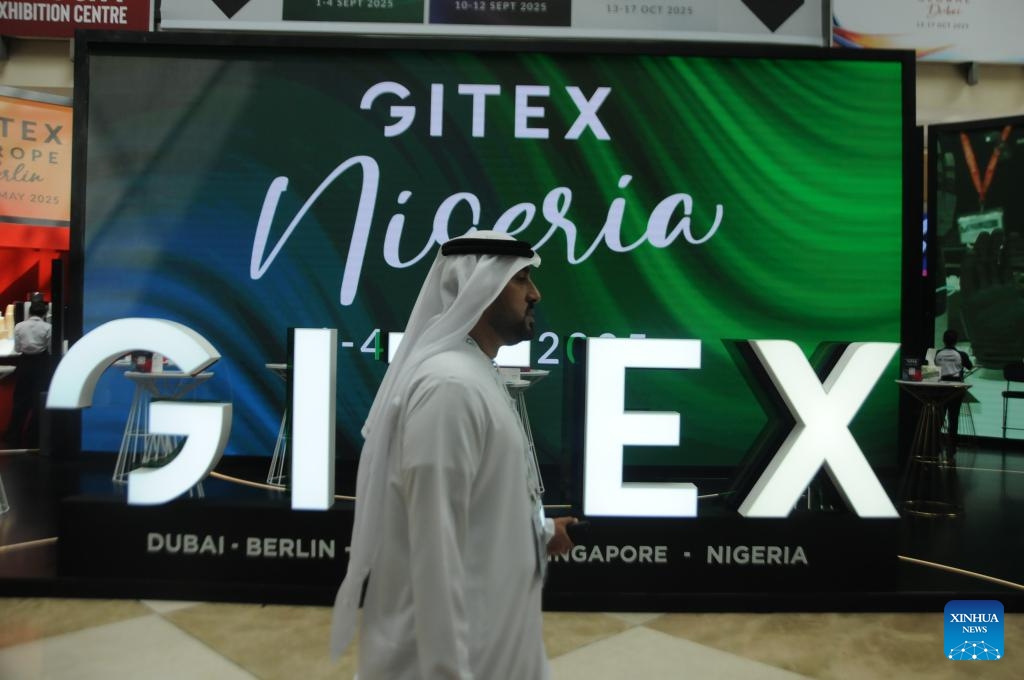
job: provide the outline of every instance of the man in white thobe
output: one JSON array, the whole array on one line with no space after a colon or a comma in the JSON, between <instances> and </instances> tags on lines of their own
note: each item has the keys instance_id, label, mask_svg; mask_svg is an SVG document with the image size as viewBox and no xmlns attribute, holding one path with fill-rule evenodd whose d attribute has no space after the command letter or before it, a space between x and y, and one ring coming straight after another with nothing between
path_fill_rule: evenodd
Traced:
<instances>
[{"instance_id":1,"label":"man in white thobe","mask_svg":"<svg viewBox=\"0 0 1024 680\"><path fill-rule=\"evenodd\" d=\"M475 232L444 244L415 303L401 346L380 388L364 428L366 440L360 462L355 519L348 572L337 596L331 645L338 656L353 638L360 589L367 578L359 655L359 680L423 680L441 678L488 680L541 680L550 677L542 636L541 593L548 552L564 552L573 546L564 528L575 519L544 520L540 497L540 476L514 405L492 362L499 348L533 337L533 306L541 299L530 272L540 261L529 246L497 232Z\"/></svg>"}]
</instances>

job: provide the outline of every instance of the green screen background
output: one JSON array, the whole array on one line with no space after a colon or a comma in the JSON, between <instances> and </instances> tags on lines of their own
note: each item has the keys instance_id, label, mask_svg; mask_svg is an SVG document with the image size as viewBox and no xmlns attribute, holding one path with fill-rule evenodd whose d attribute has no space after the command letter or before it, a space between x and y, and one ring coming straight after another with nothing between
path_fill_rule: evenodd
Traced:
<instances>
[{"instance_id":1,"label":"green screen background","mask_svg":"<svg viewBox=\"0 0 1024 680\"><path fill-rule=\"evenodd\" d=\"M701 371L636 371L627 378L627 409L681 412L681 446L627 450L627 465L730 466L742 461L771 416L762 408L728 349L734 339L789 339L810 355L824 342L899 341L902 225L902 63L820 51L813 58L463 50L180 48L161 51L125 45L92 55L89 69L87 192L84 226L84 331L117 317L152 316L179 320L204 334L224 355L203 396L236 404L229 454L270 455L283 403L282 387L263 363L285 360L287 327L335 327L352 348L339 348L338 452L344 459L358 456L360 428L385 367L359 348L375 330L401 331L434 252L404 269L389 266L382 257L389 221L405 216L398 252L407 261L430 245L437 206L454 193L470 192L480 200L479 221L462 202L442 227L452 237L472 227L489 228L513 205L534 206L532 221L513 221L519 238L540 244L538 334L532 350L533 367L552 371L526 396L542 462L565 462L579 455L565 345L570 333L701 339ZM339 164L356 155L373 157L381 173L358 290L351 306L338 301L351 244L362 174L349 170L328 186L305 214L262 279L248 275L253 236L268 186L278 175L290 178L274 219L271 248L312 193ZM853 433L873 464L894 462L898 416L895 361L854 421ZM130 384L119 376L106 376L83 422L83 449L116 450L130 398ZM654 206L676 192L691 195L693 238L705 237L721 204L722 224L708 241L693 245L681 237L662 249L642 241ZM530 101L544 110L530 125L550 129L549 139L517 139L514 134L515 85L548 85L551 96ZM591 96L599 86L612 88L597 114L610 140L586 130L578 140L563 139L578 115L566 86ZM502 94L486 98L485 137L472 137L471 98L456 94L459 83L498 84ZM571 190L572 236L542 215L544 197L558 186ZM367 111L359 107L364 91L382 80L402 83L411 93L406 101L384 95ZM390 105L416 105L416 118L406 133L386 139ZM443 135L429 134L430 85L444 85ZM608 232L636 248L617 253L607 246Z\"/></svg>"}]
</instances>

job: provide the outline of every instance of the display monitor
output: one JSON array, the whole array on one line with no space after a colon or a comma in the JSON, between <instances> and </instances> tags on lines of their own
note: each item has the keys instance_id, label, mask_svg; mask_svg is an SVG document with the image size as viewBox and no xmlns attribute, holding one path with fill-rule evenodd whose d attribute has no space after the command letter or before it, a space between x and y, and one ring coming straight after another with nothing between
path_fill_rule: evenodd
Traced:
<instances>
[{"instance_id":1,"label":"display monitor","mask_svg":"<svg viewBox=\"0 0 1024 680\"><path fill-rule=\"evenodd\" d=\"M935 124L928 129L929 186L928 201L935 239L934 296L936 313L932 346L942 347L942 336L948 328L956 331L960 349L969 354L976 369L968 378L979 417L974 417L977 436L1002 438L1001 417L1004 366L1019 362L1024 355L1024 285L1024 198L1019 190L1024 182L1024 116ZM989 412L995 417L980 417Z\"/></svg>"},{"instance_id":2,"label":"display monitor","mask_svg":"<svg viewBox=\"0 0 1024 680\"><path fill-rule=\"evenodd\" d=\"M920 221L906 226L904 144L913 130L913 55L895 52L655 43L611 43L154 35L139 38L97 35L86 38L79 64L76 246L81 254L82 333L119 317L156 317L180 322L203 334L223 355L195 397L235 404L227 455L271 455L287 393L269 363L286 363L288 328L338 328L336 437L338 459L357 459L362 425L387 365L384 338L401 331L439 243L474 229L499 229L534 244L543 261L534 277L542 294L529 366L549 373L525 395L541 463L566 466L580 455L584 337L691 339L700 341L699 370L639 369L627 371L625 409L680 413L679 446L626 447L625 465L637 470L735 469L756 450L764 432L790 416L767 408L738 347L752 339L791 340L813 361L834 343L901 341L901 286L905 270L920 278ZM897 439L896 359L851 423L857 442L873 464L893 463ZM81 425L83 450L117 451L133 387L116 367L107 371Z\"/></svg>"}]
</instances>

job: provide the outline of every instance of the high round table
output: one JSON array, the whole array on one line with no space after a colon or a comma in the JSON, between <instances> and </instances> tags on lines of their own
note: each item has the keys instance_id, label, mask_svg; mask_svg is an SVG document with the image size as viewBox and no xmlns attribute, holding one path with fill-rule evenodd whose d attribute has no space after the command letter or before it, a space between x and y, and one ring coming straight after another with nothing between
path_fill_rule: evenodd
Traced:
<instances>
[{"instance_id":1,"label":"high round table","mask_svg":"<svg viewBox=\"0 0 1024 680\"><path fill-rule=\"evenodd\" d=\"M194 375L180 371L164 371L153 372L125 371L124 376L136 384L112 479L115 483L126 483L131 470L141 465L156 463L173 454L180 438L170 435L149 433L149 405L152 400L180 400L213 376L213 372L202 372Z\"/></svg>"},{"instance_id":2,"label":"high round table","mask_svg":"<svg viewBox=\"0 0 1024 680\"><path fill-rule=\"evenodd\" d=\"M906 513L928 518L956 517L962 514L963 508L960 501L955 457L949 454L940 444L940 432L944 417L945 406L951 401L965 396L971 385L961 382L896 380L899 387L920 403L921 409L900 486L901 507Z\"/></svg>"}]
</instances>

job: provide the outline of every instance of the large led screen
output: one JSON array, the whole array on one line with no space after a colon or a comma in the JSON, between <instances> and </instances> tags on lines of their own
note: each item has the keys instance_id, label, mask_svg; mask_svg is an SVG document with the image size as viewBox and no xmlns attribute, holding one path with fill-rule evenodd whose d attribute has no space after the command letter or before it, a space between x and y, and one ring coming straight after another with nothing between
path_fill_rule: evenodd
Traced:
<instances>
[{"instance_id":1,"label":"large led screen","mask_svg":"<svg viewBox=\"0 0 1024 680\"><path fill-rule=\"evenodd\" d=\"M965 378L971 386L972 419L977 436L1020 438L1023 433L1016 429L1019 413L1008 411L1006 422L1010 429L1003 433L1003 390L1007 389L1003 371L1008 364L1020 364L1024 351L1024 199L1019 188L1024 184L1024 117L967 121L929 126L929 213L934 216L935 262L935 324L931 347L942 347L944 333L951 329L957 333L958 347L970 356L974 367Z\"/></svg>"},{"instance_id":2,"label":"large led screen","mask_svg":"<svg viewBox=\"0 0 1024 680\"><path fill-rule=\"evenodd\" d=\"M157 317L182 322L208 338L223 356L196 397L234 403L234 420L227 454L270 455L286 399L282 382L265 364L286 362L289 327L338 328L337 456L354 461L361 445L359 430L385 369L377 336L401 331L438 243L475 228L504 230L535 244L544 262L534 277L543 295L528 363L550 373L526 393L541 462L562 463L579 455L579 336L693 338L701 342L700 370L634 370L627 377L626 409L680 412L678 447L628 447L627 466L731 467L741 463L779 414L765 407L734 347L745 339L792 339L809 358L830 342L900 341L904 122L909 63L902 55L662 45L549 45L367 40L309 45L285 42L212 45L179 36L91 44L88 84L83 232L83 332L121 317ZM853 421L854 436L872 463L893 463L897 425L896 360ZM82 424L83 450L117 450L133 386L115 367L107 371Z\"/></svg>"}]
</instances>

